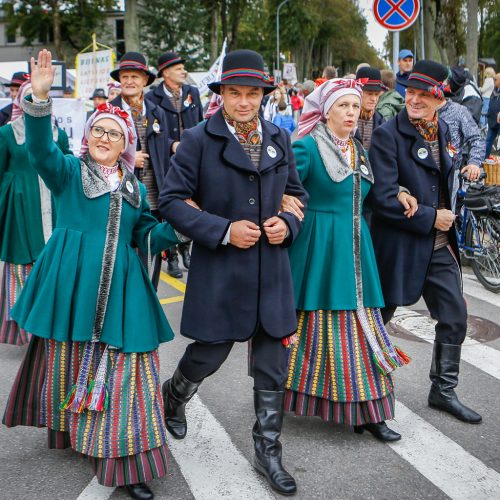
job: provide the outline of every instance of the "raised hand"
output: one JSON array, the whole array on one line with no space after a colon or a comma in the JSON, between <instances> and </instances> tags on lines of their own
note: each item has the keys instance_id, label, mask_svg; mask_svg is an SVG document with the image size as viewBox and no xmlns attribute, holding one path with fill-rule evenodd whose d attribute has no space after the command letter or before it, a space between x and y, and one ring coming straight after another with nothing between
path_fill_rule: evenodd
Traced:
<instances>
[{"instance_id":1,"label":"raised hand","mask_svg":"<svg viewBox=\"0 0 500 500\"><path fill-rule=\"evenodd\" d=\"M38 98L44 100L48 98L50 89L53 83L55 74L55 68L52 64L52 59L51 52L45 49L39 52L37 64L32 56L31 61L31 83L33 94Z\"/></svg>"}]
</instances>

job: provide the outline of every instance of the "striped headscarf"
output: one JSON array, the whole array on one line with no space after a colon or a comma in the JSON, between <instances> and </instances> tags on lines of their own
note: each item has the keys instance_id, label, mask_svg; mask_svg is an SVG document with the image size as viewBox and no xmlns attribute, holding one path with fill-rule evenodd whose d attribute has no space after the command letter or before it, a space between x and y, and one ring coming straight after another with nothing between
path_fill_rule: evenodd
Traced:
<instances>
[{"instance_id":1,"label":"striped headscarf","mask_svg":"<svg viewBox=\"0 0 500 500\"><path fill-rule=\"evenodd\" d=\"M357 80L336 78L327 80L306 97L302 114L299 121L298 128L298 138L302 137L312 131L318 122L326 122L326 114L336 100L345 95L357 95L361 101L362 92L362 88L367 79L361 79Z\"/></svg>"}]
</instances>

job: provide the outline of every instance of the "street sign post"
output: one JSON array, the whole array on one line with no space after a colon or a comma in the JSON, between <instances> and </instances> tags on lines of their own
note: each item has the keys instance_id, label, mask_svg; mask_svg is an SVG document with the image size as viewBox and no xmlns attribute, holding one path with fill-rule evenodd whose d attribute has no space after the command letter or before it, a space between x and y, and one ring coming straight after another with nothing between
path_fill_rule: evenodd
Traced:
<instances>
[{"instance_id":1,"label":"street sign post","mask_svg":"<svg viewBox=\"0 0 500 500\"><path fill-rule=\"evenodd\" d=\"M393 61L394 71L397 72L397 61L399 50L399 32L408 28L417 20L420 9L420 0L374 0L373 7L373 11L375 19L380 25L388 30L393 32Z\"/></svg>"}]
</instances>

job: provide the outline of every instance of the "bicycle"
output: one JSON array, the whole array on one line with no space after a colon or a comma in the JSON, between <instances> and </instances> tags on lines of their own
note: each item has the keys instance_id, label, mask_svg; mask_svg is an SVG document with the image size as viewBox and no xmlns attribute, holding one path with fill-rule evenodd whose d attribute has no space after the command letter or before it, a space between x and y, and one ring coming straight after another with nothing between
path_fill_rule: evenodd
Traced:
<instances>
[{"instance_id":1,"label":"bicycle","mask_svg":"<svg viewBox=\"0 0 500 500\"><path fill-rule=\"evenodd\" d=\"M473 271L481 284L487 289L495 293L500 293L500 188L495 186L489 187L484 186L484 179L487 174L483 174L477 183L470 182L461 175L463 182L457 193L457 201L462 200L464 205L460 208L461 224L456 224L457 240L461 255L470 260Z\"/></svg>"}]
</instances>

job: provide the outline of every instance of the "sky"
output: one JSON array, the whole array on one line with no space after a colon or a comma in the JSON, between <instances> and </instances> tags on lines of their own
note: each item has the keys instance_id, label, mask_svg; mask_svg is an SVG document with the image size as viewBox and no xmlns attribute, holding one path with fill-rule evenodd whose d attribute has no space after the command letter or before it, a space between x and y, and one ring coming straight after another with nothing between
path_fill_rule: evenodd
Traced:
<instances>
[{"instance_id":1,"label":"sky","mask_svg":"<svg viewBox=\"0 0 500 500\"><path fill-rule=\"evenodd\" d=\"M383 45L386 35L389 32L383 28L377 23L373 14L373 0L358 0L359 5L364 15L367 20L367 34L370 41L374 48L380 51L383 49Z\"/></svg>"}]
</instances>

